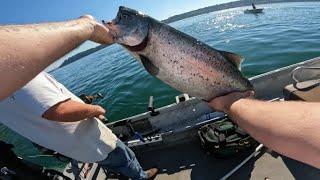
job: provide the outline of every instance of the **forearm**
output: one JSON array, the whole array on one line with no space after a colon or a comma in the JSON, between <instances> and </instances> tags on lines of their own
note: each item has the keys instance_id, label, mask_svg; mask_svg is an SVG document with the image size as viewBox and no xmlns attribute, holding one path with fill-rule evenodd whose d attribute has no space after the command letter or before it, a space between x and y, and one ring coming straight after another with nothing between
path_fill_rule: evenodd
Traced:
<instances>
[{"instance_id":1,"label":"forearm","mask_svg":"<svg viewBox=\"0 0 320 180\"><path fill-rule=\"evenodd\" d=\"M227 112L230 117L253 137L268 147L280 153L320 168L320 136L319 132L320 124L319 117L320 119L320 107L319 103L285 102L265 102L248 99L240 99L232 104Z\"/></svg>"},{"instance_id":2,"label":"forearm","mask_svg":"<svg viewBox=\"0 0 320 180\"><path fill-rule=\"evenodd\" d=\"M46 111L43 115L43 117L49 120L61 122L72 122L84 120L88 118L91 118L96 117L104 113L100 108L99 106L86 104L71 100L66 101L58 104L52 107Z\"/></svg>"},{"instance_id":3,"label":"forearm","mask_svg":"<svg viewBox=\"0 0 320 180\"><path fill-rule=\"evenodd\" d=\"M54 61L58 59L90 38L94 28L92 23L86 19L82 19L74 20L66 22L28 25L22 25L0 26L0 80L1 84L0 93L0 100L4 98L25 84ZM14 82L12 78L12 77L14 77Z\"/></svg>"}]
</instances>

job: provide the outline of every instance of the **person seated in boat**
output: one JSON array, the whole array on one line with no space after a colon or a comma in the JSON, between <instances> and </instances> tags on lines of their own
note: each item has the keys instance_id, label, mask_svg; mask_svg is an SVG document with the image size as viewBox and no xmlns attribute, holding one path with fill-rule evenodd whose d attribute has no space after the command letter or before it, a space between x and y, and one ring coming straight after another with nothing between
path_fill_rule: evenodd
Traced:
<instances>
[{"instance_id":1,"label":"person seated in boat","mask_svg":"<svg viewBox=\"0 0 320 180\"><path fill-rule=\"evenodd\" d=\"M252 7L255 11L256 7L254 4L255 3L252 3Z\"/></svg>"},{"instance_id":2,"label":"person seated in boat","mask_svg":"<svg viewBox=\"0 0 320 180\"><path fill-rule=\"evenodd\" d=\"M104 168L119 172L133 179L148 179L155 176L158 170L154 168L147 171L143 170L133 152L112 133L99 119L104 119L105 110L101 107L97 105L86 104L79 98L73 94L49 74L42 72L20 90L17 91L8 98L4 100L0 101L0 122L21 135L42 146L55 151L63 155L82 162L94 163L97 162Z\"/></svg>"},{"instance_id":3,"label":"person seated in boat","mask_svg":"<svg viewBox=\"0 0 320 180\"><path fill-rule=\"evenodd\" d=\"M319 131L320 127L320 123L319 119L320 115L320 103L302 102L291 102L287 101L281 102L267 102L253 99L254 92L247 92L243 93L236 92L213 99L209 104L213 109L227 113L232 120L249 133L255 139L269 148L279 153L300 161L304 162L315 167L320 168L320 135Z\"/></svg>"}]
</instances>

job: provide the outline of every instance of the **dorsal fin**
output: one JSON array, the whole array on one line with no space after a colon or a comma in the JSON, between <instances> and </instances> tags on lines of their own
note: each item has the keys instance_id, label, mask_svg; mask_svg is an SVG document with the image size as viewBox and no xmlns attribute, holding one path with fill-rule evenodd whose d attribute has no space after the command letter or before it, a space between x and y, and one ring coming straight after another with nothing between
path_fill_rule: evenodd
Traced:
<instances>
[{"instance_id":1,"label":"dorsal fin","mask_svg":"<svg viewBox=\"0 0 320 180\"><path fill-rule=\"evenodd\" d=\"M225 51L222 51L218 50L221 55L232 63L239 69L241 68L241 63L244 59L243 57L234 53L229 52Z\"/></svg>"}]
</instances>

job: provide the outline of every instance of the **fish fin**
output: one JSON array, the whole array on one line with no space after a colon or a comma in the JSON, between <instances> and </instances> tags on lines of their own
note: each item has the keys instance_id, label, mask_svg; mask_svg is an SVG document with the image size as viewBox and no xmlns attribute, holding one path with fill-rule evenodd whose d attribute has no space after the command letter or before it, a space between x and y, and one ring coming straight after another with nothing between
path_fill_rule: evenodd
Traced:
<instances>
[{"instance_id":1,"label":"fish fin","mask_svg":"<svg viewBox=\"0 0 320 180\"><path fill-rule=\"evenodd\" d=\"M241 68L241 64L244 59L243 57L234 53L229 52L225 51L222 51L218 50L221 55L232 63L239 69Z\"/></svg>"},{"instance_id":2,"label":"fish fin","mask_svg":"<svg viewBox=\"0 0 320 180\"><path fill-rule=\"evenodd\" d=\"M159 72L159 68L158 68L146 57L142 55L139 55L140 58L143 65L148 72L154 76L156 76Z\"/></svg>"}]
</instances>

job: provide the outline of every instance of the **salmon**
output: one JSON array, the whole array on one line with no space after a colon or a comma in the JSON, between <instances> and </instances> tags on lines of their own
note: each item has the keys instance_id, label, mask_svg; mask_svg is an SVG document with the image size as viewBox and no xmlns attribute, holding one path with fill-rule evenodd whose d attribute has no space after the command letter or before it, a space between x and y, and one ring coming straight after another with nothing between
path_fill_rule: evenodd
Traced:
<instances>
[{"instance_id":1,"label":"salmon","mask_svg":"<svg viewBox=\"0 0 320 180\"><path fill-rule=\"evenodd\" d=\"M115 42L121 45L131 53L143 66L150 74L158 78L167 84L179 91L204 100L209 101L219 96L225 95L232 92L243 92L249 90L254 90L249 81L238 71L243 58L236 54L229 52L217 50L202 42L172 27L138 11L124 7L120 7L116 18L106 24L110 31L113 37Z\"/></svg>"}]
</instances>

